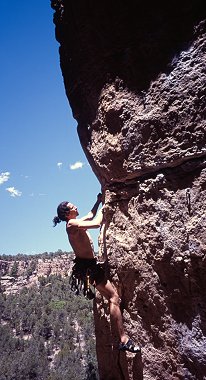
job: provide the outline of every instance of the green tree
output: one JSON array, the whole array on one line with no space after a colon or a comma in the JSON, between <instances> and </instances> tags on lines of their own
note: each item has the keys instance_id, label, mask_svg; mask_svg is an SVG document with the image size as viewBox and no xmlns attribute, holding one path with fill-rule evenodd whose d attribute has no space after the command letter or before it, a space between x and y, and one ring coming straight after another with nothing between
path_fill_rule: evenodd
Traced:
<instances>
[{"instance_id":1,"label":"green tree","mask_svg":"<svg viewBox=\"0 0 206 380\"><path fill-rule=\"evenodd\" d=\"M0 301L0 311L5 324L0 326L0 345L1 349L0 362L0 380L89 380L87 379L96 380L97 376L97 371L94 334L94 329L92 309L92 302L87 300L81 295L76 297L70 289L69 278L61 278L61 276L50 276L45 279L44 286L36 287L24 288L18 293L5 296L1 294ZM81 328L81 332L86 343L86 349L83 353L81 346L76 344L77 338L77 334L75 330L76 321ZM84 364L82 359L84 356Z\"/></svg>"},{"instance_id":2,"label":"green tree","mask_svg":"<svg viewBox=\"0 0 206 380\"><path fill-rule=\"evenodd\" d=\"M19 263L16 261L15 260L12 266L10 271L10 275L13 277L17 277L18 273L18 271Z\"/></svg>"},{"instance_id":3,"label":"green tree","mask_svg":"<svg viewBox=\"0 0 206 380\"><path fill-rule=\"evenodd\" d=\"M37 265L37 261L36 260L32 260L26 270L26 276L29 277L31 276L36 269Z\"/></svg>"}]
</instances>

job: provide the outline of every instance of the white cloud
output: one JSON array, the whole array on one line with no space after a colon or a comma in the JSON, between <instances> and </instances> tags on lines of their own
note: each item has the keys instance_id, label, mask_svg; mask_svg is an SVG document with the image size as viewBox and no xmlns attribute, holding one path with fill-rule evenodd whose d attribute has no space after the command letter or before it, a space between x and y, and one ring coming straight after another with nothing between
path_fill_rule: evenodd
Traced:
<instances>
[{"instance_id":1,"label":"white cloud","mask_svg":"<svg viewBox=\"0 0 206 380\"><path fill-rule=\"evenodd\" d=\"M79 161L78 161L75 163L70 165L70 169L72 170L76 170L82 168L84 164L85 163L83 163Z\"/></svg>"},{"instance_id":2,"label":"white cloud","mask_svg":"<svg viewBox=\"0 0 206 380\"><path fill-rule=\"evenodd\" d=\"M21 177L25 177L23 178L28 179L30 177L27 175L23 175L22 173Z\"/></svg>"},{"instance_id":3,"label":"white cloud","mask_svg":"<svg viewBox=\"0 0 206 380\"><path fill-rule=\"evenodd\" d=\"M13 187L8 187L10 188L6 188L6 189L10 194L11 197L15 197L19 196L19 198L22 194L23 193Z\"/></svg>"},{"instance_id":4,"label":"white cloud","mask_svg":"<svg viewBox=\"0 0 206 380\"><path fill-rule=\"evenodd\" d=\"M57 165L59 169L62 167L63 163L62 162L58 162Z\"/></svg>"},{"instance_id":5,"label":"white cloud","mask_svg":"<svg viewBox=\"0 0 206 380\"><path fill-rule=\"evenodd\" d=\"M10 176L10 172L2 172L0 175L0 185L9 180Z\"/></svg>"}]
</instances>

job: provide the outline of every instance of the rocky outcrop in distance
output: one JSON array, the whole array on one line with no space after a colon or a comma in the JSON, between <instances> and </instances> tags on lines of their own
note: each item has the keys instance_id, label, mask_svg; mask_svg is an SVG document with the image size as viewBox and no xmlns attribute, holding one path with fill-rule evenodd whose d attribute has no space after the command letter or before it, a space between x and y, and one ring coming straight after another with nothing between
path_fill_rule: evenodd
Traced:
<instances>
[{"instance_id":1,"label":"rocky outcrop in distance","mask_svg":"<svg viewBox=\"0 0 206 380\"><path fill-rule=\"evenodd\" d=\"M40 285L40 281L42 277L48 277L51 275L59 275L63 277L70 275L72 270L74 256L71 254L62 254L55 257L38 257L26 260L20 259L15 259L15 255L12 260L4 260L0 259L0 290L5 294L13 294L18 292L24 287L31 287L35 285L38 286Z\"/></svg>"},{"instance_id":2,"label":"rocky outcrop in distance","mask_svg":"<svg viewBox=\"0 0 206 380\"><path fill-rule=\"evenodd\" d=\"M206 371L206 303L205 299L206 277L206 124L205 120L206 110L206 16L203 1L142 2L138 1L116 2L74 1L52 0L56 29L56 38L60 44L60 62L67 96L75 118L78 123L78 135L87 158L95 174L101 183L105 206L104 211L105 223L100 242L100 250L107 261L111 279L117 288L121 297L123 314L126 331L143 345L141 357L117 352L117 338L111 329L108 313L103 300L99 298L95 312L98 362L101 380L171 380L178 379L199 380L204 378Z\"/></svg>"}]
</instances>

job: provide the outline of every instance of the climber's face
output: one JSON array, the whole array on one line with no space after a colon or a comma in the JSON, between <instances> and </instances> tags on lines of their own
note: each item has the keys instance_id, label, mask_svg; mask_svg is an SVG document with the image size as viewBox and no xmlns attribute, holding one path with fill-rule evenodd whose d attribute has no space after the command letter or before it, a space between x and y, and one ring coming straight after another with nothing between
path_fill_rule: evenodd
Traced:
<instances>
[{"instance_id":1,"label":"climber's face","mask_svg":"<svg viewBox=\"0 0 206 380\"><path fill-rule=\"evenodd\" d=\"M79 215L77 207L71 203L68 203L67 205L69 209L68 215L69 219L74 219Z\"/></svg>"}]
</instances>

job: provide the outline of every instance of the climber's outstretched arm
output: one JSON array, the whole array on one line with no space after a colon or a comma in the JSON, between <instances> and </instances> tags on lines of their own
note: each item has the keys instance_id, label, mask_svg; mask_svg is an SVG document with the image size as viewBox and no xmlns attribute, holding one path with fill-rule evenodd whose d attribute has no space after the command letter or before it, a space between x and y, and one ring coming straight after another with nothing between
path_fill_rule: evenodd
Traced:
<instances>
[{"instance_id":1,"label":"climber's outstretched arm","mask_svg":"<svg viewBox=\"0 0 206 380\"><path fill-rule=\"evenodd\" d=\"M90 221L95 218L99 206L102 201L102 195L100 192L97 196L97 200L89 213L80 219L82 221Z\"/></svg>"},{"instance_id":2,"label":"climber's outstretched arm","mask_svg":"<svg viewBox=\"0 0 206 380\"><path fill-rule=\"evenodd\" d=\"M96 216L96 217L91 220L75 219L70 219L68 222L67 226L70 227L75 226L79 228L87 229L98 228L101 226L103 218L103 208L101 208L98 212Z\"/></svg>"}]
</instances>

